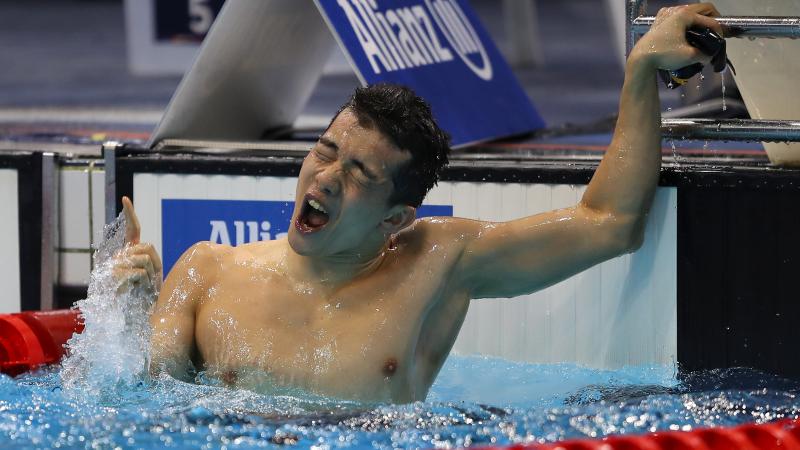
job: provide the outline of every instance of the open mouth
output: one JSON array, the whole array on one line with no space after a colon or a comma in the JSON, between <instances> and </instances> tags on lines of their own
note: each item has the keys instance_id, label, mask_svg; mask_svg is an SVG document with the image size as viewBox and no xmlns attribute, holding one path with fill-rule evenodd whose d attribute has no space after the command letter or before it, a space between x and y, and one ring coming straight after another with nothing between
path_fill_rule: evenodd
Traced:
<instances>
[{"instance_id":1,"label":"open mouth","mask_svg":"<svg viewBox=\"0 0 800 450\"><path fill-rule=\"evenodd\" d=\"M296 223L298 230L304 233L310 233L322 229L329 221L330 217L327 210L325 208L319 201L308 195L304 199L299 216L298 217Z\"/></svg>"}]
</instances>

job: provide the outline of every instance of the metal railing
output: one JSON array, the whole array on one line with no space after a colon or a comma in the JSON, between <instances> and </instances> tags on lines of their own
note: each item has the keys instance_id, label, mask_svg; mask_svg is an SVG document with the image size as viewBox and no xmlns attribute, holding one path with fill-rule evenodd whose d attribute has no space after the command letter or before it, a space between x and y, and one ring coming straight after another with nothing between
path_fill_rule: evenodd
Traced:
<instances>
[{"instance_id":1,"label":"metal railing","mask_svg":"<svg viewBox=\"0 0 800 450\"><path fill-rule=\"evenodd\" d=\"M764 120L748 119L734 120L690 119L662 119L662 136L669 138L708 140L737 140L760 141L800 142L800 120ZM718 17L718 21L727 28L732 37L743 38L800 38L800 17L768 17L740 16L738 17ZM626 0L626 55L630 53L638 37L645 33L655 21L655 16L643 16L647 0Z\"/></svg>"}]
</instances>

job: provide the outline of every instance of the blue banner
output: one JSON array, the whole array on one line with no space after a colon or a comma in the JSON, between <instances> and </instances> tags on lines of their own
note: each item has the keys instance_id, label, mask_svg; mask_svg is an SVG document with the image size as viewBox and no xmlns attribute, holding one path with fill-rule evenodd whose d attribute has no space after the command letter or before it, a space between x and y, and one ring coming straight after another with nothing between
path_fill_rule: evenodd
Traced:
<instances>
[{"instance_id":1,"label":"blue banner","mask_svg":"<svg viewBox=\"0 0 800 450\"><path fill-rule=\"evenodd\" d=\"M199 241L207 241L234 246L251 242L283 238L288 231L295 202L281 201L204 200L174 199L163 199L161 204L162 212L162 256L165 276L185 250ZM449 205L424 205L417 209L417 217L440 216L452 216L453 207Z\"/></svg>"},{"instance_id":2,"label":"blue banner","mask_svg":"<svg viewBox=\"0 0 800 450\"><path fill-rule=\"evenodd\" d=\"M482 26L467 0L315 0L364 83L392 82L409 86L429 102L441 127L451 134L454 146L520 134L543 128L544 123L488 34Z\"/></svg>"}]
</instances>

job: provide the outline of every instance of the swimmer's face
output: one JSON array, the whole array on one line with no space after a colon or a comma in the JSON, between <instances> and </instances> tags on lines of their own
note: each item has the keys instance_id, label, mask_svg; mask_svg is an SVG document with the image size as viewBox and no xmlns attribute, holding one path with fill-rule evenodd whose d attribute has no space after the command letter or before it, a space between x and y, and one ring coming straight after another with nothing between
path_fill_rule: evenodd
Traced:
<instances>
[{"instance_id":1,"label":"swimmer's face","mask_svg":"<svg viewBox=\"0 0 800 450\"><path fill-rule=\"evenodd\" d=\"M299 254L321 256L354 253L358 252L362 244L372 237L385 236L397 231L402 221L397 215L410 207L403 205L389 205L388 200L393 191L392 173L411 159L410 153L398 149L380 131L360 125L354 113L347 109L342 111L316 144L304 161L298 180L295 207L288 235L289 244Z\"/></svg>"}]
</instances>

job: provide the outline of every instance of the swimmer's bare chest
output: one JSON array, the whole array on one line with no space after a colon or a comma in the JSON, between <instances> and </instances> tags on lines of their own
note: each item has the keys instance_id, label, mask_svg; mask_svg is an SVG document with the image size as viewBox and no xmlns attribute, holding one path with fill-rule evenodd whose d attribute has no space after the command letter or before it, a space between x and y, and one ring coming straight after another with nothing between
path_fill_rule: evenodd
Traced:
<instances>
[{"instance_id":1,"label":"swimmer's bare chest","mask_svg":"<svg viewBox=\"0 0 800 450\"><path fill-rule=\"evenodd\" d=\"M447 265L433 259L412 264L401 257L386 262L374 273L332 293L319 283L292 280L275 267L239 264L224 268L225 274L209 291L210 295L200 303L196 316L195 337L200 365L212 375L229 384L264 391L297 388L325 395L368 400L408 401L424 398L435 374L448 352L458 330L430 333L427 327L440 327L438 314L452 315L450 308L437 307L442 304L463 305L462 321L468 300L463 293L448 290L444 279ZM444 317L445 322L451 322L453 317Z\"/></svg>"}]
</instances>

